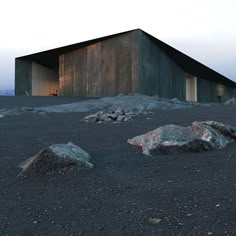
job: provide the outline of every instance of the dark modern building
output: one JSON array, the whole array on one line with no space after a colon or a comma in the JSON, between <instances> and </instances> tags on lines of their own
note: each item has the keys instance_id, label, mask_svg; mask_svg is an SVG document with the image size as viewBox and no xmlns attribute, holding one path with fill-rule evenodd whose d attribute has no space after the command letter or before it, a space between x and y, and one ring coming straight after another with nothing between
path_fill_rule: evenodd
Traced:
<instances>
[{"instance_id":1,"label":"dark modern building","mask_svg":"<svg viewBox=\"0 0 236 236\"><path fill-rule=\"evenodd\" d=\"M184 100L204 102L218 102L218 96L222 94L222 101L230 98L236 95L236 83L193 59L143 31L139 29L134 30L75 44L50 50L16 58L15 63L15 95L47 96L58 91L60 96L69 96L92 97L114 96L120 93L126 94L131 93L139 93L149 95L158 95L164 98L171 98L175 97Z\"/></svg>"}]
</instances>

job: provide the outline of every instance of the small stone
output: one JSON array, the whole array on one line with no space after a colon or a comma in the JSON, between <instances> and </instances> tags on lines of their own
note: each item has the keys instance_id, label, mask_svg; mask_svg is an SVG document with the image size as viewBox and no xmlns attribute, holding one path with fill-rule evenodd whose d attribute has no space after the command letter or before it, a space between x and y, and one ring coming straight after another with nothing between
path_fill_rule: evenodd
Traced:
<instances>
[{"instance_id":1,"label":"small stone","mask_svg":"<svg viewBox=\"0 0 236 236\"><path fill-rule=\"evenodd\" d=\"M98 119L98 117L94 115L88 115L90 116L86 116L82 121L88 123L92 123L97 121Z\"/></svg>"},{"instance_id":2,"label":"small stone","mask_svg":"<svg viewBox=\"0 0 236 236\"><path fill-rule=\"evenodd\" d=\"M21 110L24 111L33 111L35 109L31 107L22 107Z\"/></svg>"},{"instance_id":3,"label":"small stone","mask_svg":"<svg viewBox=\"0 0 236 236\"><path fill-rule=\"evenodd\" d=\"M117 121L120 122L124 121L125 118L127 118L123 115L119 115L117 118Z\"/></svg>"},{"instance_id":4,"label":"small stone","mask_svg":"<svg viewBox=\"0 0 236 236\"><path fill-rule=\"evenodd\" d=\"M109 114L108 113L107 118L109 118L114 121L117 119L117 115L115 114Z\"/></svg>"},{"instance_id":5,"label":"small stone","mask_svg":"<svg viewBox=\"0 0 236 236\"><path fill-rule=\"evenodd\" d=\"M149 224L159 224L162 220L159 218L149 218L148 221Z\"/></svg>"}]
</instances>

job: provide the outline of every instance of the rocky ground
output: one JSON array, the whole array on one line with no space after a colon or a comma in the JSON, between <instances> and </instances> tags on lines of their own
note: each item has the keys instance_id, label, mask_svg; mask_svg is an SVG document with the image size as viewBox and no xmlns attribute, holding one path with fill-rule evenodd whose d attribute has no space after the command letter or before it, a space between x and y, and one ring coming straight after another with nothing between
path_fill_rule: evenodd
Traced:
<instances>
[{"instance_id":1,"label":"rocky ground","mask_svg":"<svg viewBox=\"0 0 236 236\"><path fill-rule=\"evenodd\" d=\"M150 115L139 115L129 121L121 123L84 123L80 121L91 112L69 113L46 113L42 115L27 111L17 115L3 116L0 121L0 235L173 235L236 235L236 176L235 172L236 164L236 143L229 144L226 148L210 152L197 153L161 154L157 156L145 157L139 147L127 144L128 139L147 132L163 125L170 124L189 126L193 121L208 120L213 120L236 126L236 105L212 105L210 106L194 106L188 109L162 110L156 110ZM90 154L94 168L67 175L39 175L22 178L16 177L21 171L18 165L42 149L56 143L67 143L71 141L81 147ZM16 107L41 107L47 105L56 105L78 101L78 98L70 98L50 97L46 98L16 97L0 97L0 108L12 109Z\"/></svg>"}]
</instances>

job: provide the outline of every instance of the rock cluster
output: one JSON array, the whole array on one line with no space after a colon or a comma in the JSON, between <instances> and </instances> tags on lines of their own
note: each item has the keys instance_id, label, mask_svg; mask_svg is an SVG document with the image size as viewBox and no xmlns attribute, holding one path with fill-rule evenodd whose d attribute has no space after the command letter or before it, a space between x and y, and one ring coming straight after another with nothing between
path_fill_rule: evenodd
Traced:
<instances>
[{"instance_id":1,"label":"rock cluster","mask_svg":"<svg viewBox=\"0 0 236 236\"><path fill-rule=\"evenodd\" d=\"M85 117L82 121L82 122L89 123L119 123L128 121L132 119L136 114L133 112L127 112L120 108L118 108L118 109L110 111L100 111L94 114L89 115Z\"/></svg>"},{"instance_id":2,"label":"rock cluster","mask_svg":"<svg viewBox=\"0 0 236 236\"><path fill-rule=\"evenodd\" d=\"M48 174L64 174L64 173L76 170L77 172L81 168L92 168L94 164L90 163L91 158L89 154L85 151L71 142L67 144L55 144L43 149L33 156L20 164L19 166L22 170L19 175L25 175Z\"/></svg>"},{"instance_id":3,"label":"rock cluster","mask_svg":"<svg viewBox=\"0 0 236 236\"><path fill-rule=\"evenodd\" d=\"M225 104L236 104L236 98L232 97L232 98L226 101Z\"/></svg>"},{"instance_id":4,"label":"rock cluster","mask_svg":"<svg viewBox=\"0 0 236 236\"><path fill-rule=\"evenodd\" d=\"M236 127L232 127L228 125L225 125L219 122L211 121L205 121L201 122L193 122L192 126L186 127L171 124L169 125L162 126L154 130L142 135L140 135L128 140L128 143L134 145L141 146L144 155L150 156L158 151L166 153L171 153L181 151L188 151L197 152L210 150L215 149L220 149L226 146L230 142L236 140Z\"/></svg>"}]
</instances>

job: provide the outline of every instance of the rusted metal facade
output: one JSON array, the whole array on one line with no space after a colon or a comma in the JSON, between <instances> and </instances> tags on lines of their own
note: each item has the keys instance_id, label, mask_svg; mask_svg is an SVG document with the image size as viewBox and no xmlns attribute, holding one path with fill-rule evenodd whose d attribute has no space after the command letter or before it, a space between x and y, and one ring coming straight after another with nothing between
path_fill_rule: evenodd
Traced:
<instances>
[{"instance_id":1,"label":"rusted metal facade","mask_svg":"<svg viewBox=\"0 0 236 236\"><path fill-rule=\"evenodd\" d=\"M109 39L60 55L59 60L59 73L60 95L63 96L77 96L94 97L111 96L123 93L138 92L138 81L139 77L138 72L139 67L138 32L134 30L134 32Z\"/></svg>"},{"instance_id":2,"label":"rusted metal facade","mask_svg":"<svg viewBox=\"0 0 236 236\"><path fill-rule=\"evenodd\" d=\"M108 96L113 96L119 94L139 93L149 95L156 95L166 98L178 98L182 100L188 99L201 102L218 102L216 91L219 84L224 85L224 93L222 97L222 102L236 95L236 83L221 75L207 67L141 30L137 30L129 31L59 48L26 56L16 59L16 73L15 77L16 95L24 95L27 93L31 95L46 95L53 92L59 87L59 96L101 97Z\"/></svg>"}]
</instances>

